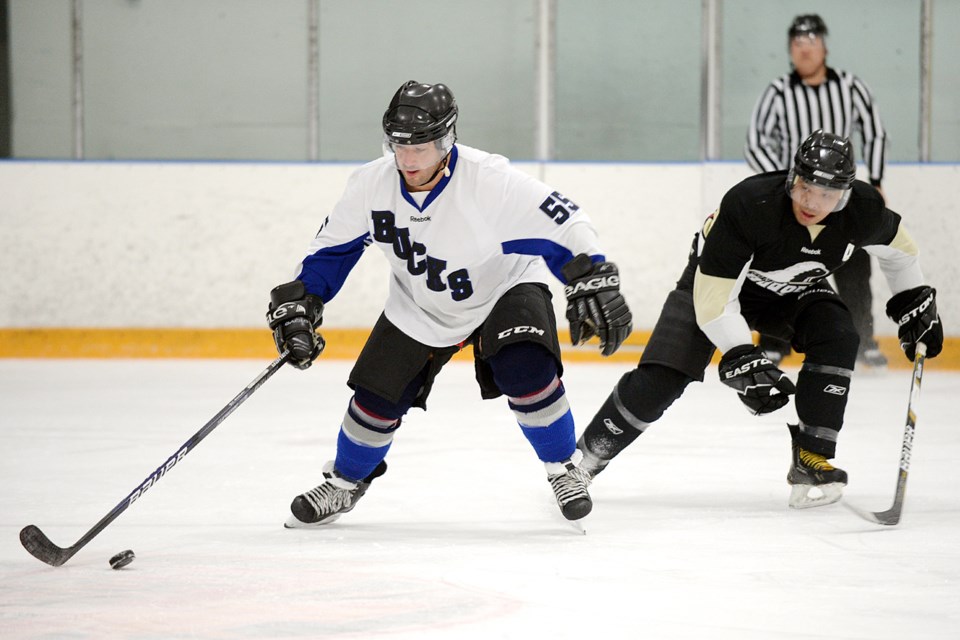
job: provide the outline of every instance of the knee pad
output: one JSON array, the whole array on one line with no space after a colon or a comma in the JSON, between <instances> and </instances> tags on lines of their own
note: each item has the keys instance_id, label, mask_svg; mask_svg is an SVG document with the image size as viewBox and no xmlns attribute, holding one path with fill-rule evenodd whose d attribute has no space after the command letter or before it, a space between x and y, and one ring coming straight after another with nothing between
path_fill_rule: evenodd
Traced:
<instances>
[{"instance_id":1,"label":"knee pad","mask_svg":"<svg viewBox=\"0 0 960 640\"><path fill-rule=\"evenodd\" d=\"M529 342L516 342L504 346L493 356L488 359L487 363L492 372L494 381L500 391L505 395L512 398L519 398L543 389L551 383L558 375L557 363L552 353L540 344Z\"/></svg>"},{"instance_id":2,"label":"knee pad","mask_svg":"<svg viewBox=\"0 0 960 640\"><path fill-rule=\"evenodd\" d=\"M398 420L404 416L411 406L425 378L424 373L420 373L408 386L402 395L400 401L395 403L385 399L361 386L356 386L354 394L354 401L365 410L384 418L394 420Z\"/></svg>"},{"instance_id":3,"label":"knee pad","mask_svg":"<svg viewBox=\"0 0 960 640\"><path fill-rule=\"evenodd\" d=\"M804 352L806 361L828 366L852 370L856 361L860 338L849 312L845 307L837 302L831 301L810 306L798 320L794 340Z\"/></svg>"}]
</instances>

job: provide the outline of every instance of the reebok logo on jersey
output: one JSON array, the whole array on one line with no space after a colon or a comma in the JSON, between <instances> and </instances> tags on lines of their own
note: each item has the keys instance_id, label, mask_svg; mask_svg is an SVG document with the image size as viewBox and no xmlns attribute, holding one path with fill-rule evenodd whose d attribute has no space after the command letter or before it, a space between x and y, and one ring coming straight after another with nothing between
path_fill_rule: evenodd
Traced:
<instances>
[{"instance_id":1,"label":"reebok logo on jersey","mask_svg":"<svg viewBox=\"0 0 960 640\"><path fill-rule=\"evenodd\" d=\"M498 333L498 339L503 339L511 335L528 333L532 333L540 336L544 335L545 331L532 326L519 326L510 328Z\"/></svg>"},{"instance_id":2,"label":"reebok logo on jersey","mask_svg":"<svg viewBox=\"0 0 960 640\"><path fill-rule=\"evenodd\" d=\"M818 249L810 249L806 247L802 247L800 250L802 254L803 253L813 255L820 255L822 250Z\"/></svg>"},{"instance_id":3,"label":"reebok logo on jersey","mask_svg":"<svg viewBox=\"0 0 960 640\"><path fill-rule=\"evenodd\" d=\"M825 387L823 391L827 393L839 396L843 396L846 392L846 387L830 384Z\"/></svg>"},{"instance_id":4,"label":"reebok logo on jersey","mask_svg":"<svg viewBox=\"0 0 960 640\"><path fill-rule=\"evenodd\" d=\"M604 418L603 423L607 430L614 435L621 435L623 432L623 430L616 426L613 421L608 418Z\"/></svg>"},{"instance_id":5,"label":"reebok logo on jersey","mask_svg":"<svg viewBox=\"0 0 960 640\"><path fill-rule=\"evenodd\" d=\"M428 216L412 216L409 218L411 222L426 222L431 220L431 216L427 215Z\"/></svg>"}]
</instances>

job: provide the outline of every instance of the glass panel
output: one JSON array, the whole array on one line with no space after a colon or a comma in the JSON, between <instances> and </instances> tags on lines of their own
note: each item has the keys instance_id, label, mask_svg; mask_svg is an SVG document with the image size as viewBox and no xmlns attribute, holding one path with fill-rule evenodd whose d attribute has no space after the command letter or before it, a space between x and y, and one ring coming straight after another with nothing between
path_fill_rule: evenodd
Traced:
<instances>
[{"instance_id":1,"label":"glass panel","mask_svg":"<svg viewBox=\"0 0 960 640\"><path fill-rule=\"evenodd\" d=\"M87 158L250 159L306 159L306 78L307 52L306 3L302 0L274 0L268 3L255 0L166 0L162 2L84 2L84 54Z\"/></svg>"},{"instance_id":2,"label":"glass panel","mask_svg":"<svg viewBox=\"0 0 960 640\"><path fill-rule=\"evenodd\" d=\"M502 0L479 2L447 2L439 5L433 0L409 0L400 4L389 0L369 0L362 2L322 2L320 20L320 159L343 161L368 160L381 154L381 118L396 89L410 79L432 84L444 83L453 91L459 106L458 135L461 143L522 160L533 157L534 141L534 2Z\"/></svg>"},{"instance_id":3,"label":"glass panel","mask_svg":"<svg viewBox=\"0 0 960 640\"><path fill-rule=\"evenodd\" d=\"M558 0L556 53L557 59L555 149L557 158L563 160L601 160L644 161L698 160L700 153L700 36L701 0L650 0L642 3L631 0L603 0L589 3L572 0Z\"/></svg>"},{"instance_id":4,"label":"glass panel","mask_svg":"<svg viewBox=\"0 0 960 640\"><path fill-rule=\"evenodd\" d=\"M10 43L10 61L12 113L12 156L22 158L72 158L73 138L72 116L71 11L69 0L8 0L8 24Z\"/></svg>"},{"instance_id":5,"label":"glass panel","mask_svg":"<svg viewBox=\"0 0 960 640\"><path fill-rule=\"evenodd\" d=\"M932 115L931 160L953 162L960 161L960 58L955 38L960 31L960 2L943 2L933 1L932 97Z\"/></svg>"}]
</instances>

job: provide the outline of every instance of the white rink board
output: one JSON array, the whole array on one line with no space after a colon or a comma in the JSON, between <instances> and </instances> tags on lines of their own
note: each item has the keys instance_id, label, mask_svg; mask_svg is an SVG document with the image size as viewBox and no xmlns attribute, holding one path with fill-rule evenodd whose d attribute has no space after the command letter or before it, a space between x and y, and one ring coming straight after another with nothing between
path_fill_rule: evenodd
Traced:
<instances>
[{"instance_id":1,"label":"white rink board","mask_svg":"<svg viewBox=\"0 0 960 640\"><path fill-rule=\"evenodd\" d=\"M4 274L0 304L0 328L55 327L261 327L269 289L291 278L311 238L340 195L353 164L24 162L0 162L0 221L0 271ZM682 270L692 235L728 187L750 173L743 163L676 164L522 163L517 166L542 179L578 203L594 220L609 258L618 263L637 329L652 329L664 297ZM960 317L960 268L953 258L960 241L960 204L956 196L960 165L896 165L889 167L884 187L894 209L902 213L923 251L922 265L930 283L939 288L938 304L944 318ZM386 265L379 251L371 246L327 311L326 327L367 327L374 323L387 290ZM878 335L894 335L894 327L881 313L888 292L878 269L873 280ZM559 287L554 286L559 311L562 302Z\"/></svg>"}]
</instances>

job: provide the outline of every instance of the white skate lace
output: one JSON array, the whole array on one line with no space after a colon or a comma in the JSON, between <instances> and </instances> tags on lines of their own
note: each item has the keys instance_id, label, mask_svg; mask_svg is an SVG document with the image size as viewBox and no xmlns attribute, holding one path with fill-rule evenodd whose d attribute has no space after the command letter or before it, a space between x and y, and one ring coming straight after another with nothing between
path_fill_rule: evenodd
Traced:
<instances>
[{"instance_id":1,"label":"white skate lace","mask_svg":"<svg viewBox=\"0 0 960 640\"><path fill-rule=\"evenodd\" d=\"M574 467L563 474L554 475L548 478L560 506L563 506L576 499L590 498L586 488L589 483L589 476L578 467Z\"/></svg>"},{"instance_id":2,"label":"white skate lace","mask_svg":"<svg viewBox=\"0 0 960 640\"><path fill-rule=\"evenodd\" d=\"M329 482L325 482L314 489L312 489L303 495L319 516L324 516L339 512L344 509L350 506L353 494L353 492L339 488Z\"/></svg>"}]
</instances>

